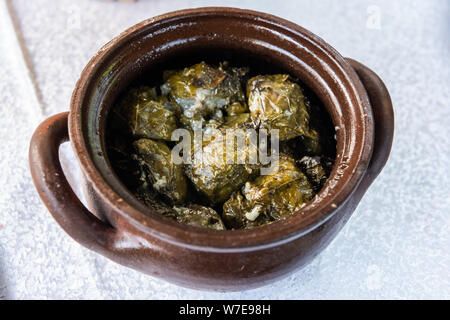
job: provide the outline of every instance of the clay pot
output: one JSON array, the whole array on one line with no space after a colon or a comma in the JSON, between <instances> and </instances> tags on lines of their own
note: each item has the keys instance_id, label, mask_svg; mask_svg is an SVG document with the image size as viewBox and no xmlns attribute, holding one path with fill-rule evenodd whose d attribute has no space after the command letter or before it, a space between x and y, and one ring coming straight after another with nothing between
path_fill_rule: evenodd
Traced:
<instances>
[{"instance_id":1,"label":"clay pot","mask_svg":"<svg viewBox=\"0 0 450 320\"><path fill-rule=\"evenodd\" d=\"M142 22L129 29L107 44L96 54L84 69L73 93L69 112L58 114L47 119L38 127L31 141L29 156L31 171L38 193L54 218L67 233L79 243L121 264L186 287L216 290L242 290L264 285L289 274L305 265L327 246L350 217L365 192L384 166L390 152L394 130L392 106L388 91L378 76L360 63L343 57L324 41L310 32L290 22L268 14L240 9L211 7L172 12ZM119 93L131 82L143 74L156 73L170 66L182 65L206 59L232 60L233 64L250 64L265 70L283 70L298 78L320 98L329 113L336 128L337 156L333 170L324 187L308 205L288 219L250 230L216 231L183 225L164 217L136 200L114 174L105 151L104 131L108 111ZM58 153L59 145L69 139L82 169L89 209L85 208L73 192L61 169Z\"/></svg>"}]
</instances>

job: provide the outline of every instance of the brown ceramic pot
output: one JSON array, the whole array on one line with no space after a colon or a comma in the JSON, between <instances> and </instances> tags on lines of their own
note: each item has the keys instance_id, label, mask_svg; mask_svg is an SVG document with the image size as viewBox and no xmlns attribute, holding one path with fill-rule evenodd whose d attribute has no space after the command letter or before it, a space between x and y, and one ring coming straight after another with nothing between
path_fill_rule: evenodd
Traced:
<instances>
[{"instance_id":1,"label":"brown ceramic pot","mask_svg":"<svg viewBox=\"0 0 450 320\"><path fill-rule=\"evenodd\" d=\"M32 176L39 194L49 211L64 230L79 243L121 264L186 287L216 290L239 290L265 285L305 265L327 246L350 217L364 193L383 167L390 152L393 135L393 111L388 91L378 76L366 67L353 60L345 59L324 41L310 32L290 22L268 14L232 8L200 8L173 12L149 19L129 29L103 47L92 59L83 71L72 96L70 111L50 117L38 127L31 141L29 157ZM333 170L326 184L311 203L288 219L250 230L218 231L186 226L165 218L137 201L114 174L105 152L104 128L108 111L118 93L132 81L144 73L159 72L166 66L210 59L229 60L258 67L262 70L283 70L299 78L321 99L336 126L337 156ZM58 151L60 144L69 140L82 168L89 208L85 208L73 192L64 175L60 165Z\"/></svg>"}]
</instances>

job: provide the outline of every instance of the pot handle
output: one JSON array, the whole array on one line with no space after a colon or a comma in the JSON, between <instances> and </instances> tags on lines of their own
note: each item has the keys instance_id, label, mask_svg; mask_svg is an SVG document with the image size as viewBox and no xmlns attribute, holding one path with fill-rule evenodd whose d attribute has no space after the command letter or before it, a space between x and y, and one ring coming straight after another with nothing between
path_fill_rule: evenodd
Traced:
<instances>
[{"instance_id":1,"label":"pot handle","mask_svg":"<svg viewBox=\"0 0 450 320\"><path fill-rule=\"evenodd\" d=\"M390 96L388 91L382 80L374 72L364 65L350 58L346 58L360 79L366 90L371 104L373 114L375 135L374 147L371 159L366 173L357 190L362 195L378 175L388 160L393 141L394 129L394 112Z\"/></svg>"},{"instance_id":2,"label":"pot handle","mask_svg":"<svg viewBox=\"0 0 450 320\"><path fill-rule=\"evenodd\" d=\"M29 154L29 163L33 180L40 197L58 224L75 240L89 249L106 254L109 252L110 244L114 243L114 239L116 235L116 230L96 217L87 209L84 206L75 194L69 184L62 170L59 158L59 148L61 144L69 140L68 129L68 112L64 112L50 117L41 123L34 133L30 143Z\"/></svg>"}]
</instances>

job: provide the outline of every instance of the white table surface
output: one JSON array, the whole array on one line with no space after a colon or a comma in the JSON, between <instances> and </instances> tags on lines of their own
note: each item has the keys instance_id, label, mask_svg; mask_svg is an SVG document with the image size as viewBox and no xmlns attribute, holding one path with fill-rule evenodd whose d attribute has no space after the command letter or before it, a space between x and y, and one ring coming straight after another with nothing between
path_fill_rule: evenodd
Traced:
<instances>
[{"instance_id":1,"label":"white table surface","mask_svg":"<svg viewBox=\"0 0 450 320\"><path fill-rule=\"evenodd\" d=\"M450 105L450 44L450 1L332 1L288 1L244 0L234 1L145 0L135 3L106 2L99 0L0 0L0 298L13 299L186 299L365 299L450 298ZM30 136L39 122L51 114L68 110L71 92L82 69L92 55L106 42L128 27L146 18L172 10L205 5L226 5L268 12L296 22L322 37L344 55L359 60L377 72L389 88L395 109L396 129L392 153L387 166L365 196L353 216L331 245L308 266L285 279L259 289L230 293L217 293L189 290L152 278L116 264L82 247L67 236L51 217L39 199L31 181L27 160L27 152ZM70 148L66 144L64 154L76 184L77 170Z\"/></svg>"}]
</instances>

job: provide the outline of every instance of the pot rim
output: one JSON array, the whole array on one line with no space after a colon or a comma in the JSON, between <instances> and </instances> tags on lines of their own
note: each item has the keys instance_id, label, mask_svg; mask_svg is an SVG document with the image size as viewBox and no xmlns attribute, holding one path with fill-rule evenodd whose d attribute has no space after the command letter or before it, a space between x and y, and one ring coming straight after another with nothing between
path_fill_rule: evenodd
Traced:
<instances>
[{"instance_id":1,"label":"pot rim","mask_svg":"<svg viewBox=\"0 0 450 320\"><path fill-rule=\"evenodd\" d=\"M204 7L170 12L143 21L126 30L102 47L86 66L82 72L72 95L69 119L69 130L70 140L80 164L81 169L99 197L111 206L111 210L116 212L141 232L171 243L196 250L228 252L247 251L276 246L298 238L317 228L333 216L351 197L366 172L373 148L374 133L372 112L366 91L353 69L339 53L323 40L309 31L287 20L265 13L250 10L224 7ZM105 180L89 154L88 144L83 133L82 112L83 98L95 72L110 53L116 48L130 39L146 27L159 23L199 15L222 15L230 17L243 17L259 21L266 21L307 40L319 47L327 58L332 58L343 72L364 115L358 125L359 131L352 132L355 136L353 149L360 152L352 153L350 158L342 158L338 160L342 143L340 143L341 133L337 131L337 155L333 169L324 187L306 206L286 219L252 229L219 231L189 226L168 219L156 213L148 215L123 199ZM347 178L343 183L344 174Z\"/></svg>"}]
</instances>

